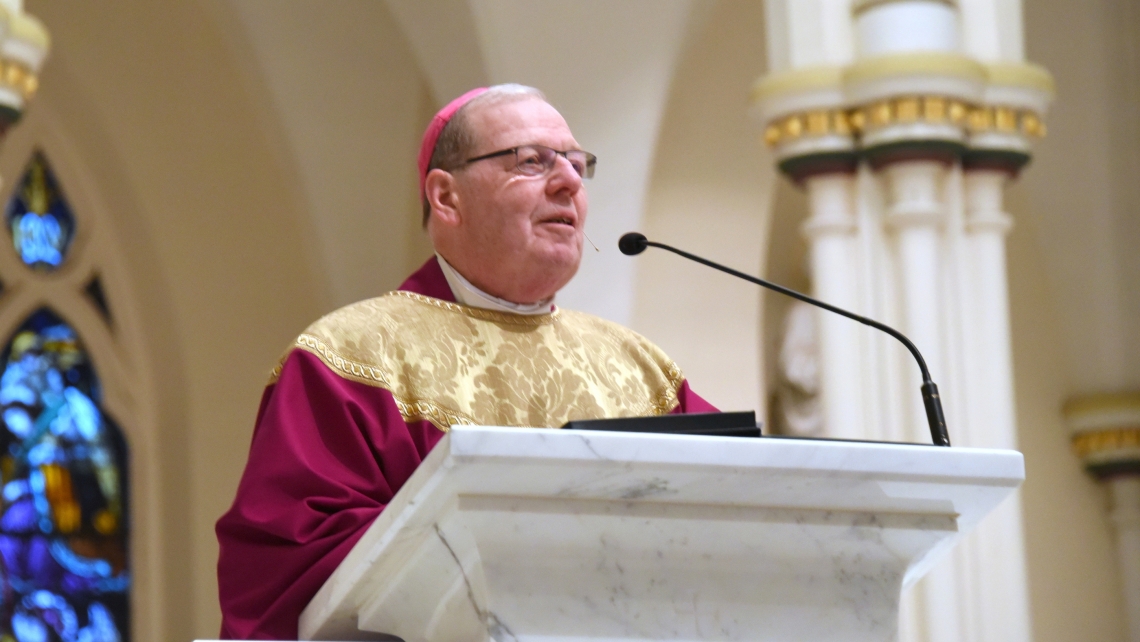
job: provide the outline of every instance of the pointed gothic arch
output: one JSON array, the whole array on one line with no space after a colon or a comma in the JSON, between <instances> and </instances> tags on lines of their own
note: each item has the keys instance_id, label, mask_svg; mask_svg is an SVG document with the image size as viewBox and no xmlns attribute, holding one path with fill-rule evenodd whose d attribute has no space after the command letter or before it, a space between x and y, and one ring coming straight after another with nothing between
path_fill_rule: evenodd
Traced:
<instances>
[{"instance_id":1,"label":"pointed gothic arch","mask_svg":"<svg viewBox=\"0 0 1140 642\"><path fill-rule=\"evenodd\" d=\"M124 223L133 220L120 211L124 202L133 206L118 179L118 166L107 167L98 145L91 147L91 132L78 136L62 124L75 126L73 114L55 114L49 105L42 105L11 132L0 153L0 203L7 205L20 183L29 160L39 152L48 162L71 207L76 223L68 257L58 269L45 271L28 270L14 249L7 231L0 235L0 293L0 350L4 350L21 327L38 311L49 311L73 330L100 381L100 407L117 428L119 443L129 445L129 457L123 457L124 501L130 540L122 566L130 570L130 622L125 624L121 639L161 639L170 623L172 578L181 574L170 538L179 539L170 522L180 521L170 512L171 495L179 495L177 485L163 479L162 469L177 470L179 465L164 455L179 435L178 427L159 433L160 416L169 416L170 409L163 411L141 319L151 318L136 298L123 245ZM90 624L91 614L85 611L76 624Z\"/></svg>"},{"instance_id":2,"label":"pointed gothic arch","mask_svg":"<svg viewBox=\"0 0 1140 642\"><path fill-rule=\"evenodd\" d=\"M36 148L9 193L4 215L9 238L1 252L18 261L0 261L0 278L15 296L0 298L9 317L24 318L7 336L0 359L0 585L4 597L0 615L0 634L22 639L131 639L129 542L128 445L114 418L104 407L102 382L82 335L100 335L97 340L114 340L114 327L106 297L93 301L89 291L103 292L97 263L89 261L81 290L66 286L85 272L71 267L89 246L76 242L81 225L94 223L75 215L45 153ZM103 328L81 313L78 322L67 319L56 308L85 309L81 301L94 308ZM48 300L34 309L24 309L42 293Z\"/></svg>"}]
</instances>

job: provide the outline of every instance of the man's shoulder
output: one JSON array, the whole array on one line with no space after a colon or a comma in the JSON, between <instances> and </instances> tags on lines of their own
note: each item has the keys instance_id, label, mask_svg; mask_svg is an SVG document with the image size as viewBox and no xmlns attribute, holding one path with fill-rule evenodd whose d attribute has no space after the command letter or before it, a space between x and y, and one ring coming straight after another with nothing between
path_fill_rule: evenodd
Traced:
<instances>
[{"instance_id":1,"label":"man's shoulder","mask_svg":"<svg viewBox=\"0 0 1140 642\"><path fill-rule=\"evenodd\" d=\"M412 292L397 290L380 296L346 305L325 315L307 327L288 347L271 373L270 383L276 381L289 357L297 351L311 353L331 369L354 373L358 370L368 370L402 342L402 335L420 333L429 315L447 309L455 304Z\"/></svg>"}]
</instances>

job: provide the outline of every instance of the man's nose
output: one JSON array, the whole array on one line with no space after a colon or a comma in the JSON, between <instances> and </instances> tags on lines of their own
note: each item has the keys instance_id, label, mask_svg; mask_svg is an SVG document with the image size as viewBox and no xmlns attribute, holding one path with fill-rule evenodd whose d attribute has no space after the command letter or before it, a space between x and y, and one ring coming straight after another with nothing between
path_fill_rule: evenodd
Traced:
<instances>
[{"instance_id":1,"label":"man's nose","mask_svg":"<svg viewBox=\"0 0 1140 642\"><path fill-rule=\"evenodd\" d=\"M573 164L564 156L559 154L555 156L554 165L550 171L550 179L547 185L556 191L563 189L569 190L571 194L575 193L582 187L583 181L582 177L573 166Z\"/></svg>"}]
</instances>

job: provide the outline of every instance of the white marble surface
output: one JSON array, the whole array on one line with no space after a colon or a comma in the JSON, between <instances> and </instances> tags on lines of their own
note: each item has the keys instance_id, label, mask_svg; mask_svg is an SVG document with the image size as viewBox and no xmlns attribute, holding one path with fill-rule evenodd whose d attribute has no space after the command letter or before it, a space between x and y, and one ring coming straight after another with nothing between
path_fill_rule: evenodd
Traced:
<instances>
[{"instance_id":1,"label":"white marble surface","mask_svg":"<svg viewBox=\"0 0 1140 642\"><path fill-rule=\"evenodd\" d=\"M309 605L301 619L301 639L345 640L378 639L371 631L395 634L407 641L732 640L895 640L899 592L1019 485L1025 474L1020 452L847 442L718 438L506 428L457 427L438 445Z\"/></svg>"}]
</instances>

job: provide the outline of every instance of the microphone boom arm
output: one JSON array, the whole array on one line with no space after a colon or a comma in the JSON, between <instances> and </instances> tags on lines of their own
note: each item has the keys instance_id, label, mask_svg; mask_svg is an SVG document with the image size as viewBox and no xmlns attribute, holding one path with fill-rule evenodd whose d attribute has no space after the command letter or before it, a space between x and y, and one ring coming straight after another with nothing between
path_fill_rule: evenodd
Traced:
<instances>
[{"instance_id":1,"label":"microphone boom arm","mask_svg":"<svg viewBox=\"0 0 1140 642\"><path fill-rule=\"evenodd\" d=\"M851 319L884 332L897 339L908 349L915 359L919 367L923 381L921 388L927 418L933 442L940 446L951 446L937 387L933 381L925 361L917 348L905 335L891 327L876 321L831 305L791 289L738 271L665 244L649 241L639 234L637 238L631 238L627 243L627 235L621 239L623 253L636 254L650 246L666 250L702 264L829 311ZM636 249L627 253L626 249Z\"/></svg>"}]
</instances>

